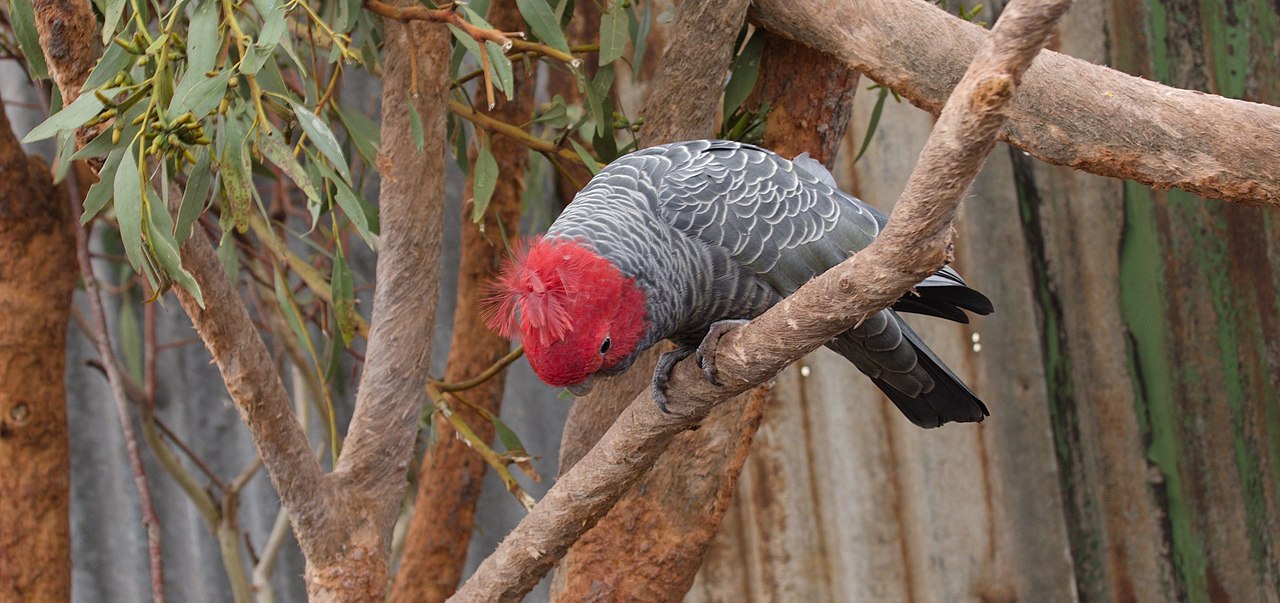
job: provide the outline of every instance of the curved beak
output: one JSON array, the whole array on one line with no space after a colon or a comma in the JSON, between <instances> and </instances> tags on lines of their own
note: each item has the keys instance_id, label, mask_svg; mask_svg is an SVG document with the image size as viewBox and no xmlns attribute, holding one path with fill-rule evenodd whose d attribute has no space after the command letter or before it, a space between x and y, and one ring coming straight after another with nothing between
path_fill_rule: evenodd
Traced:
<instances>
[{"instance_id":1,"label":"curved beak","mask_svg":"<svg viewBox=\"0 0 1280 603\"><path fill-rule=\"evenodd\" d=\"M589 394L593 390L595 376L591 375L581 382L566 387L574 396L579 397Z\"/></svg>"}]
</instances>

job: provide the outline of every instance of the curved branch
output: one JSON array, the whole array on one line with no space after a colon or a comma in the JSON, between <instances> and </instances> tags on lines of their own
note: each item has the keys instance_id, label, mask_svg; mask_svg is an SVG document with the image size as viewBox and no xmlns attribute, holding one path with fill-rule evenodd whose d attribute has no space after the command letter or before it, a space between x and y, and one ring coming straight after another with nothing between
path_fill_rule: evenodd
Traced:
<instances>
[{"instance_id":1,"label":"curved branch","mask_svg":"<svg viewBox=\"0 0 1280 603\"><path fill-rule=\"evenodd\" d=\"M370 11L384 17L404 22L415 21L427 21L454 25L481 43L489 41L499 45L505 51L510 50L514 41L502 32L496 30L480 28L466 21L459 12L447 9L431 9L421 5L403 6L393 6L377 0L366 0L365 7ZM573 61L572 56L566 62Z\"/></svg>"},{"instance_id":2,"label":"curved branch","mask_svg":"<svg viewBox=\"0 0 1280 603\"><path fill-rule=\"evenodd\" d=\"M1110 177L1132 179L1160 189L1181 188L1200 195L1234 202L1280 204L1280 108L1198 92L1178 89L1046 50L1035 61L1009 110L1009 125L1000 138L1043 161ZM753 4L753 17L770 30L836 56L926 110L937 114L987 33L982 28L952 16L928 2L916 0L759 0Z\"/></svg>"},{"instance_id":3,"label":"curved branch","mask_svg":"<svg viewBox=\"0 0 1280 603\"><path fill-rule=\"evenodd\" d=\"M570 472L566 473L451 600L458 601L515 600L527 592L581 534L591 527L653 463L676 435L696 423L721 401L773 377L777 372L873 312L888 306L947 260L952 219L960 198L985 160L1005 119L1004 113L1022 73L1046 41L1053 25L1070 5L1070 0L1014 0L943 111L885 231L871 246L799 289L796 293L745 326L722 338L716 359L726 385L717 388L706 381L694 362L684 361L673 371L668 404L674 414L665 415L655 407L648 392L636 399L601 440Z\"/></svg>"}]
</instances>

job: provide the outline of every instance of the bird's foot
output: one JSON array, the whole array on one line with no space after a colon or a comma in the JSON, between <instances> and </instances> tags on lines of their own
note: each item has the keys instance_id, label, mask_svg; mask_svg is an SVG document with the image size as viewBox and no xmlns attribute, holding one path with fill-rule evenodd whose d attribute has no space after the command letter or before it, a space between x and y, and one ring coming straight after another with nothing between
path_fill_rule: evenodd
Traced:
<instances>
[{"instance_id":1,"label":"bird's foot","mask_svg":"<svg viewBox=\"0 0 1280 603\"><path fill-rule=\"evenodd\" d=\"M715 357L720 339L727 333L737 327L746 324L750 320L740 319L725 319L711 324L706 335L696 350L696 359L708 381L712 384L718 386L722 385L718 379L718 370L715 363Z\"/></svg>"},{"instance_id":2,"label":"bird's foot","mask_svg":"<svg viewBox=\"0 0 1280 603\"><path fill-rule=\"evenodd\" d=\"M652 383L652 395L660 410L666 414L671 414L666 405L667 400L666 393L667 384L670 378L671 372L677 363L694 353L696 349L689 347L681 347L674 350L663 353L659 358L653 374Z\"/></svg>"}]
</instances>

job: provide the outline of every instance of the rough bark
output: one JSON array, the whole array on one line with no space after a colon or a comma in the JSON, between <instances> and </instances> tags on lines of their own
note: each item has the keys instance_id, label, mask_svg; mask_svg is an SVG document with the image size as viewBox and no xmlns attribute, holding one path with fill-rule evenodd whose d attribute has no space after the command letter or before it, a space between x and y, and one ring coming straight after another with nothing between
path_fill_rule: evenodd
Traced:
<instances>
[{"instance_id":1,"label":"rough bark","mask_svg":"<svg viewBox=\"0 0 1280 603\"><path fill-rule=\"evenodd\" d=\"M72 222L62 189L54 187L45 161L24 154L0 106L0 316L23 318L0 323L0 492L4 493L0 508L0 600L69 601L71 584L69 508L70 471L65 383L66 329L72 293L77 279Z\"/></svg>"},{"instance_id":2,"label":"rough bark","mask_svg":"<svg viewBox=\"0 0 1280 603\"><path fill-rule=\"evenodd\" d=\"M307 575L309 596L316 601L379 600L385 597L389 574L391 537L416 435L428 375L431 333L439 290L438 273L444 199L444 144L419 152L408 123L411 103L422 118L424 140L445 141L445 95L448 89L449 34L445 28L432 24L387 22L386 65L383 78L381 177L379 200L382 227L377 264L377 282L366 361L345 446L334 473L343 499L330 529L346 531L346 537L326 542L321 555L308 555ZM418 94L411 93L411 81L416 81Z\"/></svg>"},{"instance_id":3,"label":"rough bark","mask_svg":"<svg viewBox=\"0 0 1280 603\"><path fill-rule=\"evenodd\" d=\"M97 21L89 2L81 0L33 0L32 4L39 39L49 70L63 97L64 106L71 104L79 95L81 86L86 81L96 62L101 45L96 39L99 34Z\"/></svg>"},{"instance_id":4,"label":"rough bark","mask_svg":"<svg viewBox=\"0 0 1280 603\"><path fill-rule=\"evenodd\" d=\"M698 430L678 436L661 460L597 525L574 544L557 570L552 594L561 601L602 600L660 601L679 600L687 591L735 493L737 480L767 402L766 392L759 390L716 408ZM766 41L760 81L745 105L757 111L766 102L772 107L766 125L764 146L788 157L807 151L816 159L830 165L848 120L858 75L835 59L771 34ZM648 379L629 379L636 382L629 397L615 396L613 404L600 404L598 400L576 404L566 428L566 441L560 458L562 475L596 442L621 410L621 405L648 384ZM689 62L705 60L701 55L688 56L680 47L672 47L666 60ZM730 45L737 33L726 29L723 43ZM652 373L652 363L628 372L643 370L642 377ZM703 73L724 68L703 63ZM706 98L687 97L683 103L704 102ZM592 422L582 421L589 413Z\"/></svg>"},{"instance_id":5,"label":"rough bark","mask_svg":"<svg viewBox=\"0 0 1280 603\"><path fill-rule=\"evenodd\" d=\"M654 462L676 434L703 419L716 404L772 377L782 368L849 327L869 313L883 309L948 260L951 222L960 198L983 163L1005 118L1003 113L1024 71L1047 41L1052 26L1070 4L1068 0L1040 2L1012 3L947 104L885 231L871 246L814 280L754 321L725 335L716 354L724 387L716 387L707 382L694 362L682 361L672 373L668 416L655 408L647 392L629 406L593 450L559 481L455 596L456 601L513 600L525 594L583 532L591 527Z\"/></svg>"},{"instance_id":6,"label":"rough bark","mask_svg":"<svg viewBox=\"0 0 1280 603\"><path fill-rule=\"evenodd\" d=\"M724 78L734 52L732 42L743 23L748 3L742 0L719 2L708 0L687 0L675 3L677 14L666 49L695 60L677 60L675 54L667 53L646 97L643 112L646 124L641 133L645 147L709 135L714 129ZM707 71L708 65L719 66L717 73Z\"/></svg>"},{"instance_id":7,"label":"rough bark","mask_svg":"<svg viewBox=\"0 0 1280 603\"><path fill-rule=\"evenodd\" d=\"M391 599L406 602L441 602L456 590L462 575L474 526L476 506L487 465L445 421L435 421L436 441L426 454L418 477L416 501ZM500 174L482 223L472 221L470 204L464 204L461 217L461 248L452 336L444 378L448 383L462 381L478 375L510 351L511 343L483 326L482 306L486 284L491 280L505 251L501 233L518 233L529 150L519 143L495 134L490 146ZM486 112L505 123L522 124L531 118L534 87L524 70L516 69L516 97L511 101L500 100L496 109ZM468 401L498 415L507 374L503 370L476 387L462 392ZM515 3L493 3L486 19L500 31L517 31L526 27ZM455 404L452 408L485 443L493 440L495 433L493 424L467 405ZM469 178L462 196L471 198L473 181Z\"/></svg>"},{"instance_id":8,"label":"rough bark","mask_svg":"<svg viewBox=\"0 0 1280 603\"><path fill-rule=\"evenodd\" d=\"M1204 196L1246 203L1280 204L1280 108L1174 88L1047 51L1038 57L1008 114L1010 120L1002 139L1043 161L1111 177L1131 179L1161 189L1177 187ZM987 34L980 27L949 15L929 2L888 0L826 2L822 0L763 0L754 4L753 16L767 28L838 57L871 78L890 87L919 107L937 113ZM1205 127L1205 115L1213 115L1213 127Z\"/></svg>"}]
</instances>

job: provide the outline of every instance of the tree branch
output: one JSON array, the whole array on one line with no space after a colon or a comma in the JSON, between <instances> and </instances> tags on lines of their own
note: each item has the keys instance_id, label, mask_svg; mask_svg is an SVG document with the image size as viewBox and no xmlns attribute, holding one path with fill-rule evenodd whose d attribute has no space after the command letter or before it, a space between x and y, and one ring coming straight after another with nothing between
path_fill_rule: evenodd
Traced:
<instances>
[{"instance_id":1,"label":"tree branch","mask_svg":"<svg viewBox=\"0 0 1280 603\"><path fill-rule=\"evenodd\" d=\"M366 0L365 7L372 12L387 18L403 22L416 21L427 21L452 25L461 29L482 45L486 41L497 43L504 51L510 50L514 41L502 32L496 30L480 28L466 21L460 13L449 9L431 9L421 5L401 6L393 6L377 0ZM570 56L567 62L575 60Z\"/></svg>"},{"instance_id":2,"label":"tree branch","mask_svg":"<svg viewBox=\"0 0 1280 603\"><path fill-rule=\"evenodd\" d=\"M525 594L583 532L596 522L660 455L674 435L697 423L718 403L776 375L778 371L873 312L888 306L923 278L947 262L950 224L961 196L979 170L1005 119L1004 111L1023 72L1046 41L1053 24L1070 5L1070 0L1013 0L948 103L883 234L871 246L806 285L760 317L722 338L716 357L726 385L720 388L710 385L692 361L681 362L673 373L669 395L670 416L658 411L647 392L632 403L594 449L566 474L484 563L451 601L514 600ZM922 188L925 184L945 178L949 183L937 188Z\"/></svg>"},{"instance_id":3,"label":"tree branch","mask_svg":"<svg viewBox=\"0 0 1280 603\"><path fill-rule=\"evenodd\" d=\"M1009 111L1009 125L1000 138L1044 161L1110 177L1132 179L1159 189L1180 188L1202 195L1234 202L1280 204L1280 108L1170 87L1046 50L1036 60ZM753 17L771 30L833 55L936 115L987 34L982 28L952 16L928 2L895 0L759 0L753 4ZM1212 116L1212 127L1205 127L1206 116Z\"/></svg>"}]
</instances>

